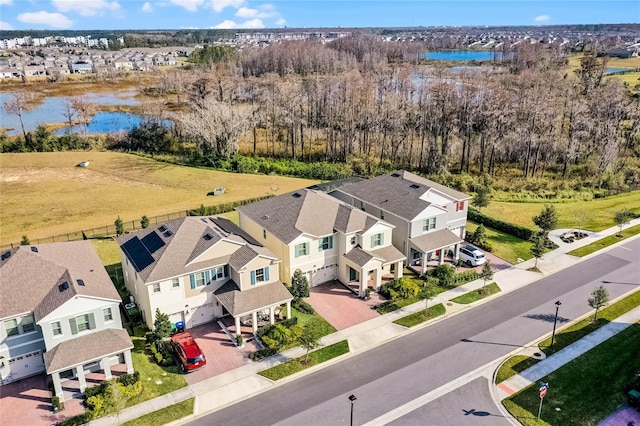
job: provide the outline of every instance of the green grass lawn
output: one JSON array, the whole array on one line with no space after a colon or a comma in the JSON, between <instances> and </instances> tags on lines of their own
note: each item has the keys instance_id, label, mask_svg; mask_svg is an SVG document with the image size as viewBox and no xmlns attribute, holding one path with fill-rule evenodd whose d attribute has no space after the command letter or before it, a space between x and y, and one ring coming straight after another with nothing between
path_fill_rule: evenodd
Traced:
<instances>
[{"instance_id":1,"label":"green grass lawn","mask_svg":"<svg viewBox=\"0 0 640 426\"><path fill-rule=\"evenodd\" d=\"M461 304L469 304L487 297L491 295L495 294L501 291L500 287L495 283L490 283L484 287L484 289L473 290L473 291L467 293L450 300L453 302Z\"/></svg>"},{"instance_id":2,"label":"green grass lawn","mask_svg":"<svg viewBox=\"0 0 640 426\"><path fill-rule=\"evenodd\" d=\"M308 362L305 363L305 356L300 357L257 373L262 376L275 381L296 373L303 370L319 364L349 352L349 347L347 339L317 350L313 352L309 353Z\"/></svg>"},{"instance_id":3,"label":"green grass lawn","mask_svg":"<svg viewBox=\"0 0 640 426\"><path fill-rule=\"evenodd\" d=\"M519 238L491 228L485 227L487 239L492 247L492 254L512 264L518 264L517 258L525 260L531 259L533 257L530 252L531 242ZM468 221L466 227L467 234L472 234L478 226L478 224Z\"/></svg>"},{"instance_id":4,"label":"green grass lawn","mask_svg":"<svg viewBox=\"0 0 640 426\"><path fill-rule=\"evenodd\" d=\"M548 356L571 344L620 316L640 305L640 290L603 309L598 312L598 322L592 323L593 316L590 316L566 328L559 331L556 335L554 346L550 348L551 336L539 343L539 347Z\"/></svg>"},{"instance_id":5,"label":"green grass lawn","mask_svg":"<svg viewBox=\"0 0 640 426\"><path fill-rule=\"evenodd\" d=\"M535 422L540 401L537 383L503 401L504 405L517 420L524 425L596 425L624 404L626 399L624 387L637 373L640 366L640 324L636 323L620 333L604 342L547 376L540 380L549 383L549 389L545 397L540 422Z\"/></svg>"},{"instance_id":6,"label":"green grass lawn","mask_svg":"<svg viewBox=\"0 0 640 426\"><path fill-rule=\"evenodd\" d=\"M418 302L423 299L416 296L407 297L409 298L392 300L382 303L376 307L376 311L382 315L391 312ZM421 278L411 270L405 268L402 276L414 282L422 287L423 279ZM436 295L441 293L449 289L441 286L435 286Z\"/></svg>"},{"instance_id":7,"label":"green grass lawn","mask_svg":"<svg viewBox=\"0 0 640 426\"><path fill-rule=\"evenodd\" d=\"M579 257L582 257L614 244L632 236L637 235L640 231L640 224L632 227L625 229L620 233L621 237L617 233L594 242L590 244L574 250L567 253Z\"/></svg>"},{"instance_id":8,"label":"green grass lawn","mask_svg":"<svg viewBox=\"0 0 640 426\"><path fill-rule=\"evenodd\" d=\"M124 423L123 426L138 426L163 425L180 419L189 415L193 414L194 403L195 399L193 397L189 399L169 406Z\"/></svg>"},{"instance_id":9,"label":"green grass lawn","mask_svg":"<svg viewBox=\"0 0 640 426\"><path fill-rule=\"evenodd\" d=\"M515 355L506 360L500 367L496 374L495 383L500 383L517 374L536 364L539 360L528 356L520 355Z\"/></svg>"},{"instance_id":10,"label":"green grass lawn","mask_svg":"<svg viewBox=\"0 0 640 426\"><path fill-rule=\"evenodd\" d=\"M424 310L420 311L394 321L394 323L399 325L404 326L409 328L415 326L424 322L445 314L446 310L443 304L438 304L428 308L426 316Z\"/></svg>"},{"instance_id":11,"label":"green grass lawn","mask_svg":"<svg viewBox=\"0 0 640 426\"><path fill-rule=\"evenodd\" d=\"M322 337L333 333L337 331L335 328L322 317L316 313L312 315L301 312L292 307L292 316L298 318L298 324L304 327L304 325L312 321L314 322L317 328L320 337Z\"/></svg>"}]
</instances>

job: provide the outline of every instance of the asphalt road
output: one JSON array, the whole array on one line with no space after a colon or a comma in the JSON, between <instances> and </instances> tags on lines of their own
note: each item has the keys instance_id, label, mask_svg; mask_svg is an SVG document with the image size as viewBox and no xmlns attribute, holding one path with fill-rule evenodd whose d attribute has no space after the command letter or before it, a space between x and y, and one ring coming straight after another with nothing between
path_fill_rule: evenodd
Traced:
<instances>
[{"instance_id":1,"label":"asphalt road","mask_svg":"<svg viewBox=\"0 0 640 426\"><path fill-rule=\"evenodd\" d=\"M586 301L594 288L602 284L608 289L611 300L640 286L640 239L637 239L484 304L299 379L277 387L247 400L195 420L192 425L329 425L349 424L350 406L348 396L353 393L357 398L354 408L354 424L366 423L445 385L495 360L551 331L555 310L554 301L562 301L559 317L561 321L569 321L591 311ZM473 418L477 424L500 423L497 410L488 397L477 390L483 386L481 378L468 389L461 389L397 417L397 424L462 424ZM468 403L462 402L466 395L476 395ZM465 417L463 410L476 410ZM424 408L430 406L439 410L432 412Z\"/></svg>"}]
</instances>

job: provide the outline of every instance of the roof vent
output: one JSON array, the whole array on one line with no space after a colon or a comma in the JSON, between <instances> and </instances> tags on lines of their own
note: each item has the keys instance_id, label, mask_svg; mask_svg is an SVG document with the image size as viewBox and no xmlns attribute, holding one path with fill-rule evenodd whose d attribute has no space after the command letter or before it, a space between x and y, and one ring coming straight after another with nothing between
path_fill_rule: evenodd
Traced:
<instances>
[{"instance_id":1,"label":"roof vent","mask_svg":"<svg viewBox=\"0 0 640 426\"><path fill-rule=\"evenodd\" d=\"M78 278L77 283L79 286L83 286L84 288L85 284L84 281L82 279L79 279Z\"/></svg>"},{"instance_id":2,"label":"roof vent","mask_svg":"<svg viewBox=\"0 0 640 426\"><path fill-rule=\"evenodd\" d=\"M66 282L64 282L58 286L59 291L62 292L68 289L69 287L69 283L65 281Z\"/></svg>"},{"instance_id":3,"label":"roof vent","mask_svg":"<svg viewBox=\"0 0 640 426\"><path fill-rule=\"evenodd\" d=\"M396 173L392 173L391 176L392 177L400 177L400 174Z\"/></svg>"},{"instance_id":4,"label":"roof vent","mask_svg":"<svg viewBox=\"0 0 640 426\"><path fill-rule=\"evenodd\" d=\"M4 253L0 256L1 261L2 260L8 259L12 255L11 251L8 251Z\"/></svg>"},{"instance_id":5,"label":"roof vent","mask_svg":"<svg viewBox=\"0 0 640 426\"><path fill-rule=\"evenodd\" d=\"M213 237L211 234L208 233L203 236L203 238L207 241L208 241L214 238Z\"/></svg>"},{"instance_id":6,"label":"roof vent","mask_svg":"<svg viewBox=\"0 0 640 426\"><path fill-rule=\"evenodd\" d=\"M300 194L296 192L297 193L293 193L292 196L295 198L300 198L301 196L301 194Z\"/></svg>"},{"instance_id":7,"label":"roof vent","mask_svg":"<svg viewBox=\"0 0 640 426\"><path fill-rule=\"evenodd\" d=\"M168 228L164 225L160 226L158 229L161 233L166 231L167 229Z\"/></svg>"},{"instance_id":8,"label":"roof vent","mask_svg":"<svg viewBox=\"0 0 640 426\"><path fill-rule=\"evenodd\" d=\"M412 187L410 188L417 189L421 187L417 184L413 184L409 186Z\"/></svg>"},{"instance_id":9,"label":"roof vent","mask_svg":"<svg viewBox=\"0 0 640 426\"><path fill-rule=\"evenodd\" d=\"M267 220L269 219L269 215L265 215L260 218L263 220Z\"/></svg>"},{"instance_id":10,"label":"roof vent","mask_svg":"<svg viewBox=\"0 0 640 426\"><path fill-rule=\"evenodd\" d=\"M32 252L36 253L38 252L38 248L36 246L32 246L31 249Z\"/></svg>"},{"instance_id":11,"label":"roof vent","mask_svg":"<svg viewBox=\"0 0 640 426\"><path fill-rule=\"evenodd\" d=\"M170 230L165 230L167 231L163 233L164 237L168 237L167 238L172 236L173 234L174 233Z\"/></svg>"}]
</instances>

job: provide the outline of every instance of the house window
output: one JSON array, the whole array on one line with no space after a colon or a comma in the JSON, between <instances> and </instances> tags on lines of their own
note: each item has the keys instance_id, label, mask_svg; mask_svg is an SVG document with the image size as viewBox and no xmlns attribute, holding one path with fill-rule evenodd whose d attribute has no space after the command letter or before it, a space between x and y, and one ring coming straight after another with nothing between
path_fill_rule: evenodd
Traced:
<instances>
[{"instance_id":1,"label":"house window","mask_svg":"<svg viewBox=\"0 0 640 426\"><path fill-rule=\"evenodd\" d=\"M228 269L226 265L222 266L216 267L211 270L212 278L212 280L220 280L228 276Z\"/></svg>"},{"instance_id":2,"label":"house window","mask_svg":"<svg viewBox=\"0 0 640 426\"><path fill-rule=\"evenodd\" d=\"M180 287L180 285L179 278L173 278L172 281L172 288L176 288Z\"/></svg>"},{"instance_id":3,"label":"house window","mask_svg":"<svg viewBox=\"0 0 640 426\"><path fill-rule=\"evenodd\" d=\"M160 287L160 283L154 283L153 286L153 293L159 293L161 291Z\"/></svg>"},{"instance_id":4,"label":"house window","mask_svg":"<svg viewBox=\"0 0 640 426\"><path fill-rule=\"evenodd\" d=\"M7 336L13 336L21 334L19 333L18 324L16 319L10 319L12 320L8 320L4 321L4 324Z\"/></svg>"},{"instance_id":5,"label":"house window","mask_svg":"<svg viewBox=\"0 0 640 426\"><path fill-rule=\"evenodd\" d=\"M319 242L319 248L318 246L319 251L321 251L328 250L333 248L333 237L331 236L330 236L322 238Z\"/></svg>"},{"instance_id":6,"label":"house window","mask_svg":"<svg viewBox=\"0 0 640 426\"><path fill-rule=\"evenodd\" d=\"M113 321L113 316L111 308L104 308L103 311L104 320L105 324L107 322Z\"/></svg>"},{"instance_id":7,"label":"house window","mask_svg":"<svg viewBox=\"0 0 640 426\"><path fill-rule=\"evenodd\" d=\"M266 239L267 238L267 234L266 230L263 229L263 239Z\"/></svg>"},{"instance_id":8,"label":"house window","mask_svg":"<svg viewBox=\"0 0 640 426\"><path fill-rule=\"evenodd\" d=\"M32 315L29 315L21 319L22 332L25 333L31 332L35 330L35 326L34 319Z\"/></svg>"},{"instance_id":9,"label":"house window","mask_svg":"<svg viewBox=\"0 0 640 426\"><path fill-rule=\"evenodd\" d=\"M62 335L61 323L58 321L51 323L51 327L53 336L58 336Z\"/></svg>"},{"instance_id":10,"label":"house window","mask_svg":"<svg viewBox=\"0 0 640 426\"><path fill-rule=\"evenodd\" d=\"M436 218L434 217L432 218L424 219L423 224L423 231L426 231L435 229L436 225Z\"/></svg>"},{"instance_id":11,"label":"house window","mask_svg":"<svg viewBox=\"0 0 640 426\"><path fill-rule=\"evenodd\" d=\"M300 243L295 246L295 257L297 258L303 256L309 255L309 243Z\"/></svg>"},{"instance_id":12,"label":"house window","mask_svg":"<svg viewBox=\"0 0 640 426\"><path fill-rule=\"evenodd\" d=\"M456 211L463 211L465 208L465 203L464 201L460 201L456 203Z\"/></svg>"},{"instance_id":13,"label":"house window","mask_svg":"<svg viewBox=\"0 0 640 426\"><path fill-rule=\"evenodd\" d=\"M86 314L75 317L70 319L70 323L72 334L77 334L84 331L95 329L95 321L93 313L89 313L91 314Z\"/></svg>"},{"instance_id":14,"label":"house window","mask_svg":"<svg viewBox=\"0 0 640 426\"><path fill-rule=\"evenodd\" d=\"M384 243L384 235L383 233L379 233L371 236L371 246L372 248L383 245Z\"/></svg>"},{"instance_id":15,"label":"house window","mask_svg":"<svg viewBox=\"0 0 640 426\"><path fill-rule=\"evenodd\" d=\"M355 245L356 243L356 237L354 236L352 236L350 241L351 245Z\"/></svg>"},{"instance_id":16,"label":"house window","mask_svg":"<svg viewBox=\"0 0 640 426\"><path fill-rule=\"evenodd\" d=\"M205 285L205 276L204 272L198 272L194 274L195 278L195 286L197 287L201 287Z\"/></svg>"},{"instance_id":17,"label":"house window","mask_svg":"<svg viewBox=\"0 0 640 426\"><path fill-rule=\"evenodd\" d=\"M269 269L270 268L266 267L265 268L261 268L253 271L251 271L251 285L255 285L257 283L264 282L269 280Z\"/></svg>"}]
</instances>

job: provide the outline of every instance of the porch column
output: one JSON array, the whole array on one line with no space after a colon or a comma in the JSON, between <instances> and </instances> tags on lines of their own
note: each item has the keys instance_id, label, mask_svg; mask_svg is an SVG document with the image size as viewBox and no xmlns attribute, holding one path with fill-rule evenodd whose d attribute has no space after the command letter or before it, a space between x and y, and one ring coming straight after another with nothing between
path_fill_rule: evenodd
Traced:
<instances>
[{"instance_id":1,"label":"porch column","mask_svg":"<svg viewBox=\"0 0 640 426\"><path fill-rule=\"evenodd\" d=\"M444 263L444 249L440 249L439 256L439 265L445 264Z\"/></svg>"},{"instance_id":2,"label":"porch column","mask_svg":"<svg viewBox=\"0 0 640 426\"><path fill-rule=\"evenodd\" d=\"M234 318L235 322L235 329L236 337L240 335L241 335L241 330L240 317L238 316Z\"/></svg>"},{"instance_id":3,"label":"porch column","mask_svg":"<svg viewBox=\"0 0 640 426\"><path fill-rule=\"evenodd\" d=\"M127 373L130 374L134 373L134 368L132 360L131 351L132 350L126 350L124 353L124 357L125 363L127 367Z\"/></svg>"},{"instance_id":4,"label":"porch column","mask_svg":"<svg viewBox=\"0 0 640 426\"><path fill-rule=\"evenodd\" d=\"M110 361L108 357L101 359L100 364L101 369L102 369L105 376L105 380L109 380L113 378L110 366Z\"/></svg>"},{"instance_id":5,"label":"porch column","mask_svg":"<svg viewBox=\"0 0 640 426\"><path fill-rule=\"evenodd\" d=\"M61 384L59 371L51 374L52 379L53 383L55 396L59 397L61 401L64 401L64 395Z\"/></svg>"},{"instance_id":6,"label":"porch column","mask_svg":"<svg viewBox=\"0 0 640 426\"><path fill-rule=\"evenodd\" d=\"M84 370L84 366L82 364L75 367L76 371L76 375L79 382L79 388L81 393L84 392L87 386L85 374Z\"/></svg>"},{"instance_id":7,"label":"porch column","mask_svg":"<svg viewBox=\"0 0 640 426\"><path fill-rule=\"evenodd\" d=\"M456 243L454 246L454 262L458 263L459 257L460 243Z\"/></svg>"},{"instance_id":8,"label":"porch column","mask_svg":"<svg viewBox=\"0 0 640 426\"><path fill-rule=\"evenodd\" d=\"M276 307L272 306L269 308L270 314L270 324L275 324L275 308Z\"/></svg>"},{"instance_id":9,"label":"porch column","mask_svg":"<svg viewBox=\"0 0 640 426\"><path fill-rule=\"evenodd\" d=\"M381 285L382 275L382 271L381 267L379 268L374 269L374 287L377 291L379 289Z\"/></svg>"},{"instance_id":10,"label":"porch column","mask_svg":"<svg viewBox=\"0 0 640 426\"><path fill-rule=\"evenodd\" d=\"M258 323L257 312L255 311L253 312L252 313L252 319L253 333L256 334L258 327Z\"/></svg>"},{"instance_id":11,"label":"porch column","mask_svg":"<svg viewBox=\"0 0 640 426\"><path fill-rule=\"evenodd\" d=\"M365 272L364 268L362 268L360 274L359 297L364 297L365 292L365 288L367 288L368 284L368 272Z\"/></svg>"},{"instance_id":12,"label":"porch column","mask_svg":"<svg viewBox=\"0 0 640 426\"><path fill-rule=\"evenodd\" d=\"M291 317L291 302L290 300L286 302L287 310L287 319L290 319Z\"/></svg>"},{"instance_id":13,"label":"porch column","mask_svg":"<svg viewBox=\"0 0 640 426\"><path fill-rule=\"evenodd\" d=\"M400 261L396 263L396 265L394 273L394 279L396 279L396 280L402 277L403 275L403 263L404 262Z\"/></svg>"},{"instance_id":14,"label":"porch column","mask_svg":"<svg viewBox=\"0 0 640 426\"><path fill-rule=\"evenodd\" d=\"M421 266L421 275L426 275L428 257L428 253L424 252L422 253Z\"/></svg>"}]
</instances>

